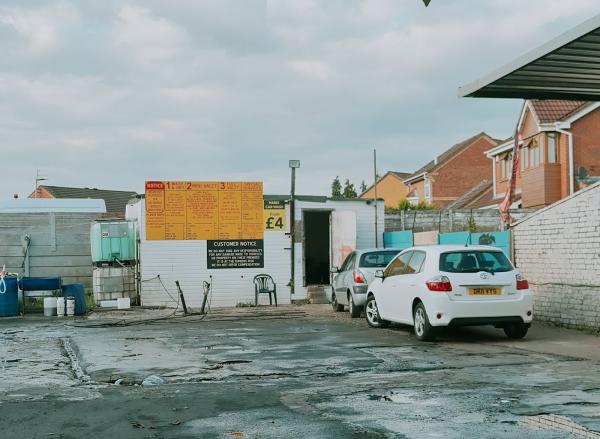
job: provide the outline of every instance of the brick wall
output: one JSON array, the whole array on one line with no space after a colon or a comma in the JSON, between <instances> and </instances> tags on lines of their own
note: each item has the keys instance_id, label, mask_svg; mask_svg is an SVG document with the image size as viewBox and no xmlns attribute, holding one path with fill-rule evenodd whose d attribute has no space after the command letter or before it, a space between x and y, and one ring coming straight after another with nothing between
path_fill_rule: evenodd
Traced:
<instances>
[{"instance_id":1,"label":"brick wall","mask_svg":"<svg viewBox=\"0 0 600 439\"><path fill-rule=\"evenodd\" d=\"M597 109L572 124L570 131L573 133L575 173L576 177L580 166L584 167L589 175L596 176L600 176L600 133L598 128L600 125L600 109Z\"/></svg>"},{"instance_id":2,"label":"brick wall","mask_svg":"<svg viewBox=\"0 0 600 439\"><path fill-rule=\"evenodd\" d=\"M481 136L465 149L445 163L439 168L428 175L432 181L432 194L435 206L444 207L451 200L455 199L480 182L485 179L492 181L492 170L490 166L489 159L485 156L484 152L497 144L486 136Z\"/></svg>"},{"instance_id":3,"label":"brick wall","mask_svg":"<svg viewBox=\"0 0 600 439\"><path fill-rule=\"evenodd\" d=\"M535 213L517 224L513 229L513 243L516 265L528 280L534 293L534 310L536 319L574 328L586 328L598 330L600 326L600 184L596 184Z\"/></svg>"},{"instance_id":4,"label":"brick wall","mask_svg":"<svg viewBox=\"0 0 600 439\"><path fill-rule=\"evenodd\" d=\"M401 200L405 199L408 192L408 186L404 184L401 180L393 175L389 174L379 180L377 184L377 197L380 199L384 199L386 208L397 208ZM360 198L369 200L374 198L375 194L375 190L372 186L369 190L362 194Z\"/></svg>"}]
</instances>

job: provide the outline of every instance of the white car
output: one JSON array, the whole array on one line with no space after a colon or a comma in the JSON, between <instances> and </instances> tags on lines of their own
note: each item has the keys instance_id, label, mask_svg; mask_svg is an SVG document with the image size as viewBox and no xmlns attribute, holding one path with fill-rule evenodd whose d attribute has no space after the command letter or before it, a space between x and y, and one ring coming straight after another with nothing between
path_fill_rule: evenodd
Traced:
<instances>
[{"instance_id":1,"label":"white car","mask_svg":"<svg viewBox=\"0 0 600 439\"><path fill-rule=\"evenodd\" d=\"M349 311L352 318L359 317L366 302L366 296L368 285L372 282L375 277L375 273L378 269L385 268L388 264L401 250L399 249L375 249L370 249L356 250L350 253L346 258L341 267L334 267L330 270L334 275L331 291L327 291L327 297L336 313L344 310L344 306L348 306Z\"/></svg>"},{"instance_id":2,"label":"white car","mask_svg":"<svg viewBox=\"0 0 600 439\"><path fill-rule=\"evenodd\" d=\"M365 313L368 324L372 327L385 327L390 321L414 326L415 335L420 340L433 340L437 328L451 326L493 325L502 329L509 338L519 339L525 336L531 323L533 315L532 295L528 283L514 267L500 249L488 246L433 245L406 249L394 258L385 269L376 272L376 279L369 285Z\"/></svg>"}]
</instances>

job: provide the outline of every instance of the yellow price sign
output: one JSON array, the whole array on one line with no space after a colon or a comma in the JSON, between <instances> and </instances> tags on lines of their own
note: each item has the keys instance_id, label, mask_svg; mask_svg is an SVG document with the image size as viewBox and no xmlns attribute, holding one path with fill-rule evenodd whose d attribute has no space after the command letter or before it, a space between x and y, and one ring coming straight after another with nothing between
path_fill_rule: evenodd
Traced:
<instances>
[{"instance_id":1,"label":"yellow price sign","mask_svg":"<svg viewBox=\"0 0 600 439\"><path fill-rule=\"evenodd\" d=\"M145 184L146 214L146 240L226 240L263 239L262 213L263 203L262 182L192 182L170 181L152 181Z\"/></svg>"},{"instance_id":2,"label":"yellow price sign","mask_svg":"<svg viewBox=\"0 0 600 439\"><path fill-rule=\"evenodd\" d=\"M286 231L286 219L285 200L264 200L264 230L269 231Z\"/></svg>"}]
</instances>

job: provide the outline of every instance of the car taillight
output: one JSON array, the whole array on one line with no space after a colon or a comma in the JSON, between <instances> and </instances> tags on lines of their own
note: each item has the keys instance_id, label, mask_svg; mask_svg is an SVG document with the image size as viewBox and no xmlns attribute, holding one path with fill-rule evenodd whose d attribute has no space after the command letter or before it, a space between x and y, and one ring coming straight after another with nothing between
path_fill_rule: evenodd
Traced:
<instances>
[{"instance_id":1,"label":"car taillight","mask_svg":"<svg viewBox=\"0 0 600 439\"><path fill-rule=\"evenodd\" d=\"M452 291L452 286L449 278L445 276L437 276L427 281L426 282L426 286L430 291L443 292L447 292Z\"/></svg>"},{"instance_id":2,"label":"car taillight","mask_svg":"<svg viewBox=\"0 0 600 439\"><path fill-rule=\"evenodd\" d=\"M527 280L523 278L524 277L520 274L517 274L516 277L516 289L518 290L529 289L529 285Z\"/></svg>"},{"instance_id":3,"label":"car taillight","mask_svg":"<svg viewBox=\"0 0 600 439\"><path fill-rule=\"evenodd\" d=\"M366 283L365 277L364 276L362 272L358 270L354 270L353 273L354 283L358 284L362 284Z\"/></svg>"}]
</instances>

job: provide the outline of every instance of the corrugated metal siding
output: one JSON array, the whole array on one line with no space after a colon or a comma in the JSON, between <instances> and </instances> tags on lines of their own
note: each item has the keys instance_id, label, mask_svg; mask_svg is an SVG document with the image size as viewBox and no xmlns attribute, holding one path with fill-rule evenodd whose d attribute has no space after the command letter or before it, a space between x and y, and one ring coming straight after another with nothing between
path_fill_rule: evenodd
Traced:
<instances>
[{"instance_id":1,"label":"corrugated metal siding","mask_svg":"<svg viewBox=\"0 0 600 439\"><path fill-rule=\"evenodd\" d=\"M81 283L86 287L92 287L92 265L90 241L90 227L99 214L91 213L0 213L0 267L5 264L8 271L24 274L25 245L23 238L26 234L30 236L30 245L28 250L29 260L29 276L61 276L64 284L73 283Z\"/></svg>"},{"instance_id":2,"label":"corrugated metal siding","mask_svg":"<svg viewBox=\"0 0 600 439\"><path fill-rule=\"evenodd\" d=\"M163 306L174 307L177 299L175 280L179 280L188 306L197 308L201 306L203 295L203 281L209 281L212 274L213 287L212 306L234 306L239 302L254 302L253 276L260 273L271 274L277 285L279 303L286 304L291 302L290 289L287 285L290 279L290 238L283 232L265 232L264 243L265 269L244 269L210 270L206 268L206 241L145 241L144 202L142 201L136 205L127 209L127 219L139 219L141 236L140 253L142 284L141 299L144 306ZM296 202L296 221L300 220L303 209L343 210L356 212L357 226L357 249L375 247L374 224L374 207L361 200L359 201ZM296 243L295 264L296 268L294 300L305 299L307 294L303 285L302 244ZM383 246L384 216L384 204L380 201L378 215L379 245ZM171 299L157 278L158 274L172 298ZM268 303L268 296L261 296L261 303ZM285 223L289 225L289 212Z\"/></svg>"},{"instance_id":3,"label":"corrugated metal siding","mask_svg":"<svg viewBox=\"0 0 600 439\"><path fill-rule=\"evenodd\" d=\"M264 246L265 268L259 269L231 269L211 270L207 269L206 250L206 241L145 241L145 232L144 201L138 203L137 215L141 226L140 260L141 264L142 288L141 295L142 305L174 307L177 299L175 280L179 280L184 293L187 305L193 308L200 308L203 297L203 281L211 281L211 274L213 285L212 306L233 306L241 302L254 302L254 292L253 277L260 273L267 273L273 277L277 285L279 304L290 304L290 288L286 286L290 278L290 250L289 237L283 232L265 232ZM268 303L268 296L261 294L260 303ZM170 298L158 279L157 274L173 299ZM133 209L129 209L127 214L134 215Z\"/></svg>"},{"instance_id":4,"label":"corrugated metal siding","mask_svg":"<svg viewBox=\"0 0 600 439\"><path fill-rule=\"evenodd\" d=\"M365 200L349 201L328 200L324 203L297 201L295 205L295 217L297 221L302 221L302 210L323 210L354 211L356 214L357 237L356 242L357 249L371 248L375 247L375 229L374 216L375 214L374 205L368 204ZM304 286L304 281L303 252L302 243L295 242L295 293L293 299L298 300L307 298L307 290ZM384 202L378 202L378 242L380 247L383 247L384 217Z\"/></svg>"}]
</instances>

